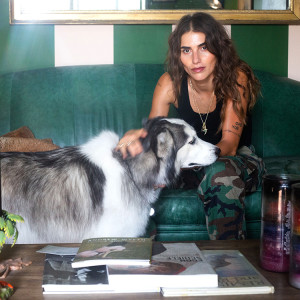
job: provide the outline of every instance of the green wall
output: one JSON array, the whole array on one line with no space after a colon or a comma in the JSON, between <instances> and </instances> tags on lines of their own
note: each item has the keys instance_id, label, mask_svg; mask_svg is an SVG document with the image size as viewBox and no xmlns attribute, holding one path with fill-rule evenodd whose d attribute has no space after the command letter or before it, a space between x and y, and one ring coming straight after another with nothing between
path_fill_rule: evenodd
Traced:
<instances>
[{"instance_id":1,"label":"green wall","mask_svg":"<svg viewBox=\"0 0 300 300\"><path fill-rule=\"evenodd\" d=\"M288 25L232 25L231 30L231 35L237 50L241 58L251 65L253 68L270 72L282 76L287 77L288 73Z\"/></svg>"},{"instance_id":2,"label":"green wall","mask_svg":"<svg viewBox=\"0 0 300 300\"><path fill-rule=\"evenodd\" d=\"M114 25L114 64L121 63L163 63L166 57L168 46L168 38L173 28L169 25Z\"/></svg>"},{"instance_id":3,"label":"green wall","mask_svg":"<svg viewBox=\"0 0 300 300\"><path fill-rule=\"evenodd\" d=\"M54 66L54 25L9 25L9 9L8 0L0 0L0 74L17 71L48 67ZM288 25L231 25L232 38L242 59L249 63L253 68L271 72L281 76L287 76L288 68ZM172 25L114 25L114 63L164 63L167 50L167 39L172 29Z\"/></svg>"}]
</instances>

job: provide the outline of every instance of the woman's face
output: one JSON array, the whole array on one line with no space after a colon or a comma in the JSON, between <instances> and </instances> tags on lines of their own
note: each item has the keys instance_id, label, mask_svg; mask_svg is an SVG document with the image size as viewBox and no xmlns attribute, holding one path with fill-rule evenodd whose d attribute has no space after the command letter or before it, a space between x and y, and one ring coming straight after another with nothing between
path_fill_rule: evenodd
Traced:
<instances>
[{"instance_id":1,"label":"woman's face","mask_svg":"<svg viewBox=\"0 0 300 300\"><path fill-rule=\"evenodd\" d=\"M196 81L210 81L213 77L213 73L217 60L216 56L207 50L205 39L206 37L204 33L200 32L194 32L190 31L182 35L181 40L181 53L180 58L186 72L191 77Z\"/></svg>"}]
</instances>

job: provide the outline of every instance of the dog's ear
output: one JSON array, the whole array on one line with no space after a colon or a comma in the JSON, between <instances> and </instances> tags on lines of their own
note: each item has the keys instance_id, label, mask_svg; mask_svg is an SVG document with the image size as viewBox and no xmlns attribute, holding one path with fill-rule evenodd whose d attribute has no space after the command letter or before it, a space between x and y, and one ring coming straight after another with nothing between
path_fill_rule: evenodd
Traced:
<instances>
[{"instance_id":1,"label":"dog's ear","mask_svg":"<svg viewBox=\"0 0 300 300\"><path fill-rule=\"evenodd\" d=\"M168 129L164 128L157 128L156 132L151 131L144 139L141 139L144 151L145 152L151 151L155 152L155 153L158 158L162 158L165 157L170 150L174 145L174 143L172 135Z\"/></svg>"},{"instance_id":2,"label":"dog's ear","mask_svg":"<svg viewBox=\"0 0 300 300\"><path fill-rule=\"evenodd\" d=\"M162 158L166 156L166 155L169 151L170 147L173 147L173 138L168 129L166 129L157 135L157 147L156 145L157 156L158 158Z\"/></svg>"},{"instance_id":3,"label":"dog's ear","mask_svg":"<svg viewBox=\"0 0 300 300\"><path fill-rule=\"evenodd\" d=\"M143 127L148 133L146 137L140 139L143 146L144 153L150 150L150 148L155 149L156 149L156 145L157 141L156 138L161 131L164 130L162 125L159 121L163 118L161 117L155 117L157 118L147 119L143 119Z\"/></svg>"}]
</instances>

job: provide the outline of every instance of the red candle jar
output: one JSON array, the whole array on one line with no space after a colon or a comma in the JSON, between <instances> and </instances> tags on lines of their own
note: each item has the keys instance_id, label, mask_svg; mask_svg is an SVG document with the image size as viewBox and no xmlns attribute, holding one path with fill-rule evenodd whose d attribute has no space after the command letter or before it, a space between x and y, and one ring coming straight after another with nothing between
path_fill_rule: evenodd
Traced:
<instances>
[{"instance_id":1,"label":"red candle jar","mask_svg":"<svg viewBox=\"0 0 300 300\"><path fill-rule=\"evenodd\" d=\"M291 231L291 237L290 266L289 281L291 285L295 287L300 289L300 183L292 184L292 208Z\"/></svg>"},{"instance_id":2,"label":"red candle jar","mask_svg":"<svg viewBox=\"0 0 300 300\"><path fill-rule=\"evenodd\" d=\"M281 272L288 272L289 270L290 245L291 217L291 188L294 183L300 182L300 175L274 174L268 174L263 177L262 194L262 214L261 233L260 256L260 263L263 268L270 271Z\"/></svg>"}]
</instances>

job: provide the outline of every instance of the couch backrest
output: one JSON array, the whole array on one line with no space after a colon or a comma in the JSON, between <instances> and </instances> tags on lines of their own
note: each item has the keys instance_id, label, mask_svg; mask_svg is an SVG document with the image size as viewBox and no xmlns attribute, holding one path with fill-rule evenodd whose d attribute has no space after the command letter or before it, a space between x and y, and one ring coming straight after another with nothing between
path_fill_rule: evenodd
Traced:
<instances>
[{"instance_id":1,"label":"couch backrest","mask_svg":"<svg viewBox=\"0 0 300 300\"><path fill-rule=\"evenodd\" d=\"M253 113L253 134L252 141L258 154L263 157L278 156L291 156L300 155L300 82L286 78L279 77L266 72L258 71L254 71L261 83L261 94L255 106Z\"/></svg>"},{"instance_id":2,"label":"couch backrest","mask_svg":"<svg viewBox=\"0 0 300 300\"><path fill-rule=\"evenodd\" d=\"M121 135L129 129L141 127L142 119L147 117L150 109L152 94L157 80L163 71L162 66L158 66L159 74L155 75L155 70L151 70L151 65L145 68L133 65L101 65L99 66L85 66L50 68L14 73L0 77L0 105L1 109L0 134L4 133L25 125L33 131L37 138L51 137L55 143L61 146L80 144L96 134L103 129L112 129Z\"/></svg>"},{"instance_id":3,"label":"couch backrest","mask_svg":"<svg viewBox=\"0 0 300 300\"><path fill-rule=\"evenodd\" d=\"M37 138L52 138L53 142L61 146L81 144L103 129L111 129L121 135L128 130L134 128L140 128L143 119L148 117L151 106L152 95L157 81L164 71L163 65L157 64L123 64L117 65L79 66L50 68L19 72L0 76L0 135L26 125L33 131ZM300 83L289 79L280 78L264 72L255 72L262 84L262 96L255 107L253 119L253 143L259 155L263 156L282 155L294 155L299 154L300 142L298 117L300 108ZM172 109L171 116L176 116L176 112Z\"/></svg>"}]
</instances>

